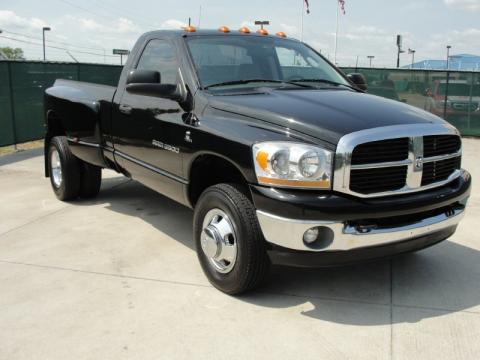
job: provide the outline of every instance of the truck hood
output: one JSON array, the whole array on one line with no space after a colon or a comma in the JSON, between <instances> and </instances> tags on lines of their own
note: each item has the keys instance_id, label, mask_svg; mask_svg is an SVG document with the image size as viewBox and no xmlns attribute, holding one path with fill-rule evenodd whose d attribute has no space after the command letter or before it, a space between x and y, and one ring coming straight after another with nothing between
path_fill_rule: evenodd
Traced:
<instances>
[{"instance_id":1,"label":"truck hood","mask_svg":"<svg viewBox=\"0 0 480 360\"><path fill-rule=\"evenodd\" d=\"M279 90L269 89L261 93L257 93L237 95L217 95L212 97L210 106L216 109L248 117L273 124L309 135L330 143L336 145L341 137L349 133L372 128L404 124L434 123L443 122L440 118L424 111L397 101L390 100L364 93L347 90L333 89L311 90L307 89L291 90Z\"/></svg>"}]
</instances>

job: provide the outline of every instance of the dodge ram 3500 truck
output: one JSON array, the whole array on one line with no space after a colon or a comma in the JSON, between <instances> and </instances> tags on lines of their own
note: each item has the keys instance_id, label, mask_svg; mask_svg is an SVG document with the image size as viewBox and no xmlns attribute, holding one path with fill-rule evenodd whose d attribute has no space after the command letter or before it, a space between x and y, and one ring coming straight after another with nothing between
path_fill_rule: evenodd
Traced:
<instances>
[{"instance_id":1,"label":"dodge ram 3500 truck","mask_svg":"<svg viewBox=\"0 0 480 360\"><path fill-rule=\"evenodd\" d=\"M190 26L184 30L148 32L139 38L123 70L117 88L74 81L58 80L45 93L46 128L45 149L45 172L57 197L62 200L94 197L99 192L102 168L113 169L194 210L193 234L200 263L210 282L221 291L235 295L260 285L272 263L301 266L332 266L380 258L421 249L445 240L453 234L464 212L471 186L470 174L461 168L461 139L456 129L435 115L399 102L368 95L363 77L358 74L345 75L309 46L282 34L270 35L264 30L253 34L246 27L234 32L226 28L197 31Z\"/></svg>"}]
</instances>

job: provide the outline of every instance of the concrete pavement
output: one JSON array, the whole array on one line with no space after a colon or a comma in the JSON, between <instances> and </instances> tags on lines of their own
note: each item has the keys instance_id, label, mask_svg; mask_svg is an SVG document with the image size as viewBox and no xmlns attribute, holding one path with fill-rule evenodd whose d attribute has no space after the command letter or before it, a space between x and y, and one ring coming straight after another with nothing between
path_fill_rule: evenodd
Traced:
<instances>
[{"instance_id":1,"label":"concrete pavement","mask_svg":"<svg viewBox=\"0 0 480 360\"><path fill-rule=\"evenodd\" d=\"M399 257L393 260L342 268L312 270L277 267L273 269L267 285L260 291L239 297L229 297L212 288L204 276L198 263L191 238L192 212L138 184L105 170L101 193L96 200L65 203L57 201L42 173L43 160L40 152L31 151L0 157L0 360L31 359L380 359L478 359L480 354L480 237L476 229L480 216L479 166L480 140L465 139L463 166L473 173L475 183L467 214L457 233L448 241L420 252Z\"/></svg>"}]
</instances>

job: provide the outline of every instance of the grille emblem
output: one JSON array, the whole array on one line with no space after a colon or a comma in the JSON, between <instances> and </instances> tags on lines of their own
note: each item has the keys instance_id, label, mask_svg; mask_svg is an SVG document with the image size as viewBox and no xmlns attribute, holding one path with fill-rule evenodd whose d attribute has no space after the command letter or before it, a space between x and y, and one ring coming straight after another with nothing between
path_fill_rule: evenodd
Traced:
<instances>
[{"instance_id":1,"label":"grille emblem","mask_svg":"<svg viewBox=\"0 0 480 360\"><path fill-rule=\"evenodd\" d=\"M415 159L415 167L418 171L419 170L423 168L423 157L421 156L417 156Z\"/></svg>"}]
</instances>

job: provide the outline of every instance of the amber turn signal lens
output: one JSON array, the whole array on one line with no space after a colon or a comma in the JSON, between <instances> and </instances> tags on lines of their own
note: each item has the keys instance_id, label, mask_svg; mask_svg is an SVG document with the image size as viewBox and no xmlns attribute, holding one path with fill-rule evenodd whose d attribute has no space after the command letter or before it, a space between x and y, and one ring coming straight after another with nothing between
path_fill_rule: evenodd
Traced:
<instances>
[{"instance_id":1,"label":"amber turn signal lens","mask_svg":"<svg viewBox=\"0 0 480 360\"><path fill-rule=\"evenodd\" d=\"M268 164L268 153L264 151L259 151L257 154L256 159L260 167L265 171L267 170Z\"/></svg>"},{"instance_id":2,"label":"amber turn signal lens","mask_svg":"<svg viewBox=\"0 0 480 360\"><path fill-rule=\"evenodd\" d=\"M285 38L287 37L285 33L286 32L278 32L275 34L279 37Z\"/></svg>"},{"instance_id":3,"label":"amber turn signal lens","mask_svg":"<svg viewBox=\"0 0 480 360\"><path fill-rule=\"evenodd\" d=\"M243 27L239 29L239 32L246 34L249 34L250 33L250 29L246 27Z\"/></svg>"},{"instance_id":4,"label":"amber turn signal lens","mask_svg":"<svg viewBox=\"0 0 480 360\"><path fill-rule=\"evenodd\" d=\"M268 31L265 29L259 29L258 31L257 29L257 33L261 35L268 35Z\"/></svg>"},{"instance_id":5,"label":"amber turn signal lens","mask_svg":"<svg viewBox=\"0 0 480 360\"><path fill-rule=\"evenodd\" d=\"M190 33L196 32L196 28L193 26L188 26L183 29L187 32L192 32Z\"/></svg>"},{"instance_id":6,"label":"amber turn signal lens","mask_svg":"<svg viewBox=\"0 0 480 360\"><path fill-rule=\"evenodd\" d=\"M221 26L218 30L219 32L228 33L230 32L230 29L229 28L225 26Z\"/></svg>"}]
</instances>

